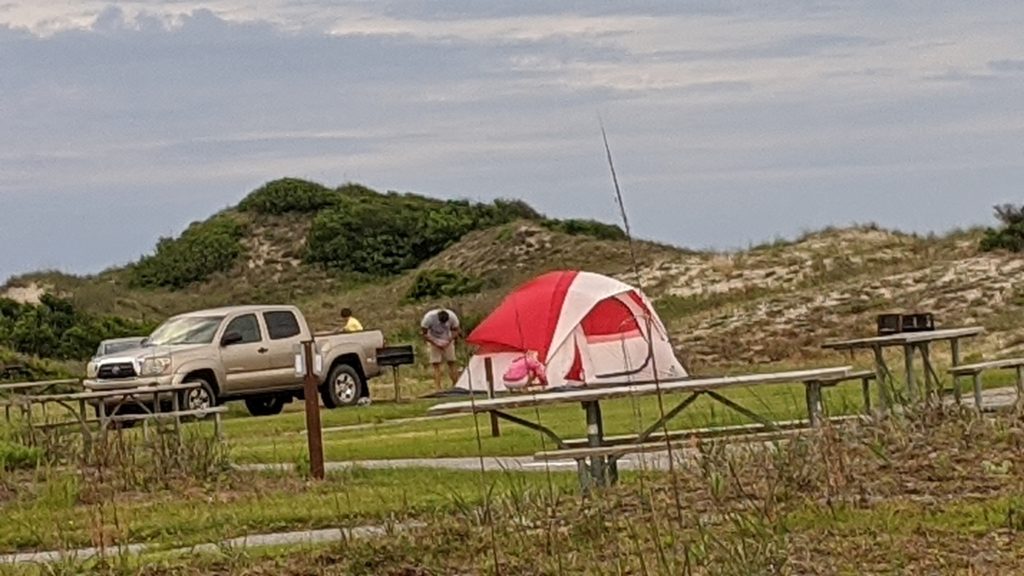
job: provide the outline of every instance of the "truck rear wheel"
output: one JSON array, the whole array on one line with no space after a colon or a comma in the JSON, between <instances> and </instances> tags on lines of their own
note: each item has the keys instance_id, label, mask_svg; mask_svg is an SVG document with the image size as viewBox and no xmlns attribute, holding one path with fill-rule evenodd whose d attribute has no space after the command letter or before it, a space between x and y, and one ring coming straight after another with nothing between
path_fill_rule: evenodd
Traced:
<instances>
[{"instance_id":1,"label":"truck rear wheel","mask_svg":"<svg viewBox=\"0 0 1024 576\"><path fill-rule=\"evenodd\" d=\"M280 396L263 396L261 397L251 397L244 400L246 407L252 416L266 416L275 415L281 413L286 402L284 398Z\"/></svg>"},{"instance_id":2,"label":"truck rear wheel","mask_svg":"<svg viewBox=\"0 0 1024 576\"><path fill-rule=\"evenodd\" d=\"M324 404L327 408L334 408L340 406L354 406L365 393L365 384L359 374L352 366L345 364L339 364L331 370L328 377L321 390L321 397Z\"/></svg>"}]
</instances>

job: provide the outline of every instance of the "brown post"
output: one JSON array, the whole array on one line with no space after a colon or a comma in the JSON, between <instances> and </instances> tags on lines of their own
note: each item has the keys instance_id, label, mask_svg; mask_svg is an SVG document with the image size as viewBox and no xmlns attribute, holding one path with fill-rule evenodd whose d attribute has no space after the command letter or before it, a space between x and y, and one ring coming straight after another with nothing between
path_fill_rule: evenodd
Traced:
<instances>
[{"instance_id":1,"label":"brown post","mask_svg":"<svg viewBox=\"0 0 1024 576\"><path fill-rule=\"evenodd\" d=\"M399 366L392 366L393 373L395 400L396 404L401 402L400 388L399 373Z\"/></svg>"},{"instance_id":2,"label":"brown post","mask_svg":"<svg viewBox=\"0 0 1024 576\"><path fill-rule=\"evenodd\" d=\"M488 357L484 359L485 369L485 373L487 384L488 394L488 398L494 398L494 379L492 358ZM492 437L500 437L500 430L498 418L493 412L489 412L491 427L491 431Z\"/></svg>"},{"instance_id":3,"label":"brown post","mask_svg":"<svg viewBox=\"0 0 1024 576\"><path fill-rule=\"evenodd\" d=\"M324 477L324 461L322 441L322 434L318 395L318 380L314 370L314 342L312 340L303 342L303 351L305 371L304 380L304 398L310 469L311 476L321 481Z\"/></svg>"}]
</instances>

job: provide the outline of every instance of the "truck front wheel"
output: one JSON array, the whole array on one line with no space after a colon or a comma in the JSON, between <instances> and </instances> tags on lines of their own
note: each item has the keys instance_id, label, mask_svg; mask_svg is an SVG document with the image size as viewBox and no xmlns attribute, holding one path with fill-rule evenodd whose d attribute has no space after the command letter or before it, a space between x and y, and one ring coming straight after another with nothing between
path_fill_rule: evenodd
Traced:
<instances>
[{"instance_id":1,"label":"truck front wheel","mask_svg":"<svg viewBox=\"0 0 1024 576\"><path fill-rule=\"evenodd\" d=\"M181 404L182 409L192 411L196 411L207 410L217 406L218 400L213 388L203 377L194 377L186 380L185 383L198 383L199 387L187 390L181 395L183 396Z\"/></svg>"},{"instance_id":2,"label":"truck front wheel","mask_svg":"<svg viewBox=\"0 0 1024 576\"><path fill-rule=\"evenodd\" d=\"M328 377L321 390L321 397L324 404L327 408L334 408L340 406L348 406L355 405L364 394L365 390L365 385L357 371L352 366L345 364L339 364L331 370Z\"/></svg>"}]
</instances>

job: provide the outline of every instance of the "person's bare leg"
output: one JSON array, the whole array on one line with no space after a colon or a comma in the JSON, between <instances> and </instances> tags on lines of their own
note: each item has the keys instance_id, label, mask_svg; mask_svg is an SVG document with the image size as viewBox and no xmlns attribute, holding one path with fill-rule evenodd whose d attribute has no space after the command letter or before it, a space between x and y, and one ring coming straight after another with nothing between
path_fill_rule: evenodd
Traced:
<instances>
[{"instance_id":1,"label":"person's bare leg","mask_svg":"<svg viewBox=\"0 0 1024 576\"><path fill-rule=\"evenodd\" d=\"M452 361L448 363L449 373L453 388L456 385L460 375L457 362Z\"/></svg>"},{"instance_id":2,"label":"person's bare leg","mask_svg":"<svg viewBox=\"0 0 1024 576\"><path fill-rule=\"evenodd\" d=\"M434 378L435 386L437 390L442 390L442 367L441 363L433 363L434 374Z\"/></svg>"}]
</instances>

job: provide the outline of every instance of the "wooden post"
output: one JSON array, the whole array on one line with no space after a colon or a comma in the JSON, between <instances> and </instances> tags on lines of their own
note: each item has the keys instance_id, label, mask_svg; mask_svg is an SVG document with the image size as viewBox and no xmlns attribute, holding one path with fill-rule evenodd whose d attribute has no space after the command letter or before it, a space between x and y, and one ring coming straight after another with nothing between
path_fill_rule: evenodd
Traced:
<instances>
[{"instance_id":1,"label":"wooden post","mask_svg":"<svg viewBox=\"0 0 1024 576\"><path fill-rule=\"evenodd\" d=\"M322 441L322 434L319 405L318 380L314 370L314 342L312 340L303 342L303 351L305 372L304 377L304 393L305 411L310 467L310 473L313 478L320 480L324 479L324 461Z\"/></svg>"},{"instance_id":2,"label":"wooden post","mask_svg":"<svg viewBox=\"0 0 1024 576\"><path fill-rule=\"evenodd\" d=\"M488 398L494 398L494 379L492 359L489 357L484 358L485 374L487 384ZM500 428L497 415L490 411L489 413L492 437L500 437Z\"/></svg>"},{"instance_id":3,"label":"wooden post","mask_svg":"<svg viewBox=\"0 0 1024 576\"><path fill-rule=\"evenodd\" d=\"M399 366L393 366L394 394L395 392L395 404L400 403L401 399L400 391L399 370Z\"/></svg>"}]
</instances>

